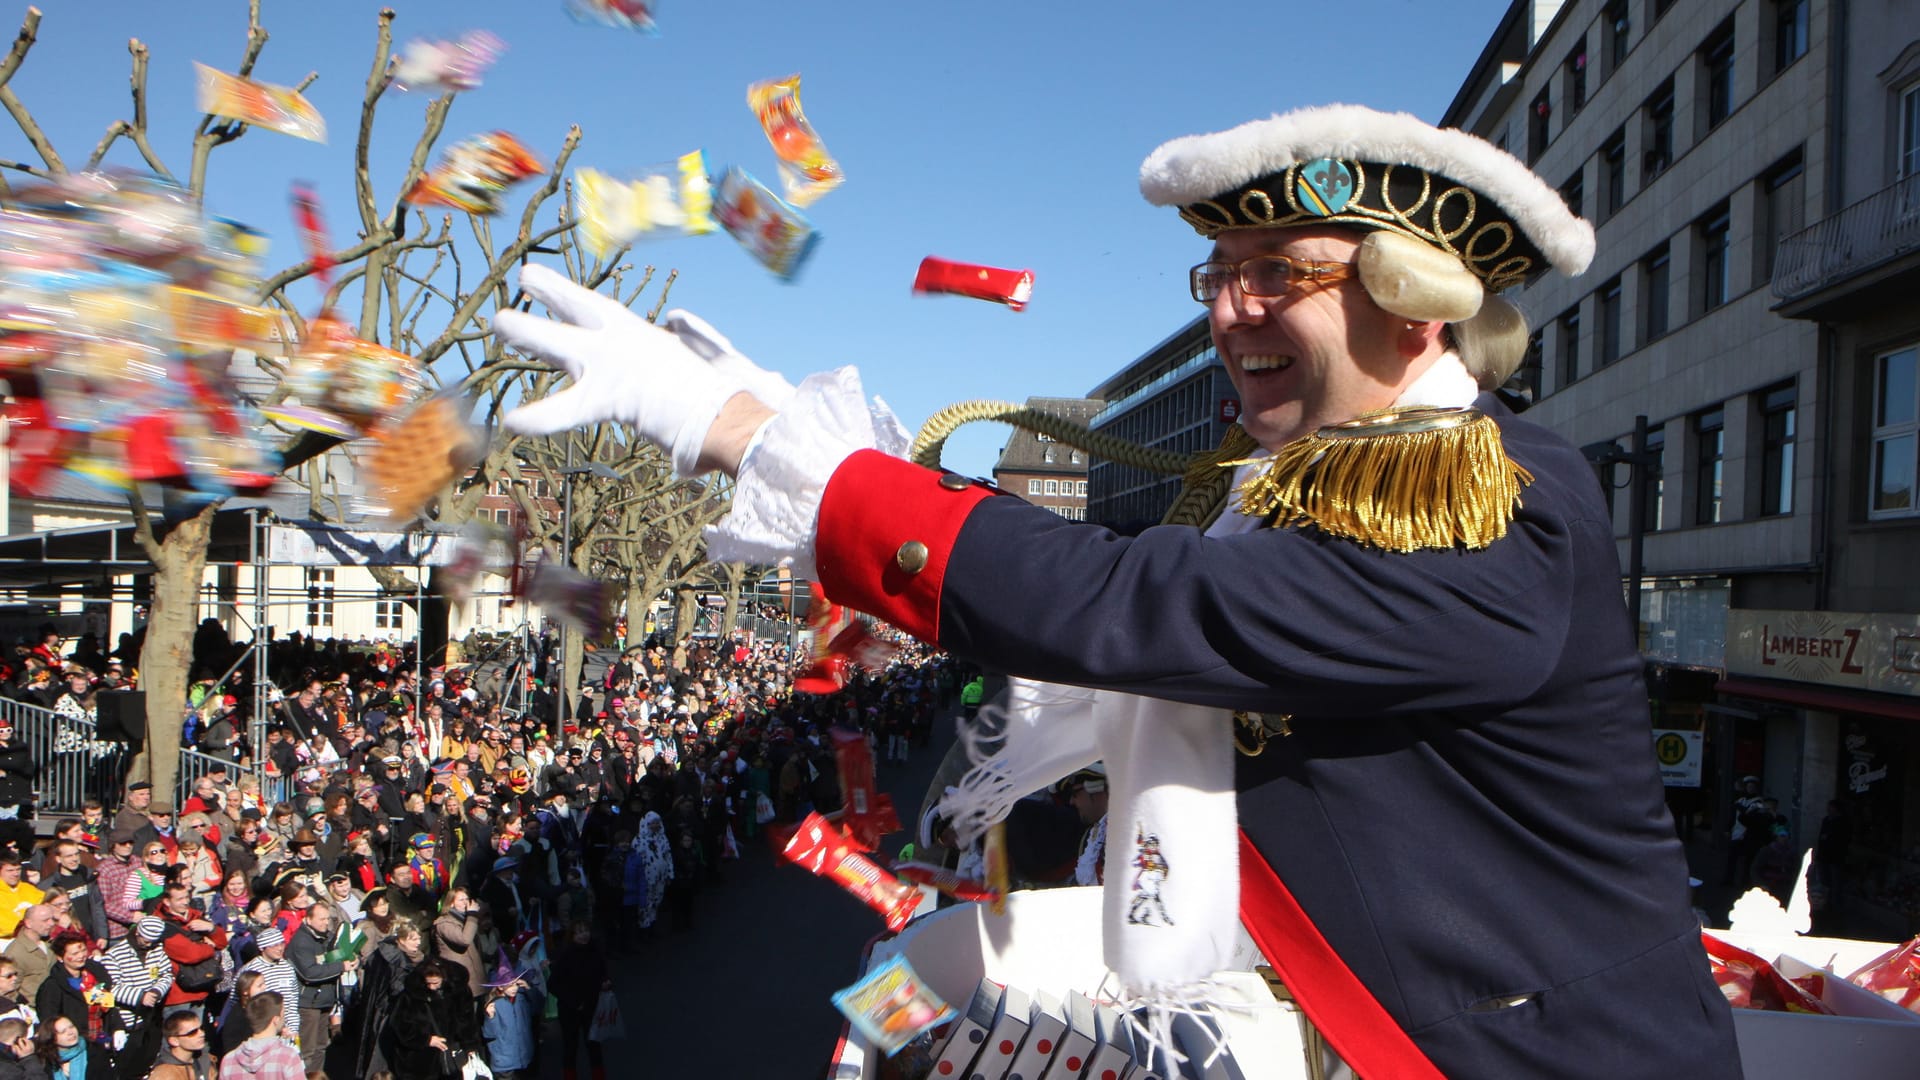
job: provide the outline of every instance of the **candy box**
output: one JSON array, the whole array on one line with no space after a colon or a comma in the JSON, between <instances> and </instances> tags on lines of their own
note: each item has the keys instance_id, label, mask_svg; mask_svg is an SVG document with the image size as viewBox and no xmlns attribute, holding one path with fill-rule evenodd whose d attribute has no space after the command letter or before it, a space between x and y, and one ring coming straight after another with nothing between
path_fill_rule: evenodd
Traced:
<instances>
[{"instance_id":1,"label":"candy box","mask_svg":"<svg viewBox=\"0 0 1920 1080\"><path fill-rule=\"evenodd\" d=\"M1887 945L1843 940L1745 935L1712 929L1708 933L1770 960L1779 973L1801 985L1816 987L1820 1000L1832 1015L1735 1009L1733 1015L1743 1067L1747 1080L1799 1080L1821 1076L1911 1076L1915 1060L1920 1062L1920 1017L1847 982L1844 975L1858 967L1850 958L1886 951ZM1842 958L1833 970L1822 970L1809 960L1826 961L1831 957ZM1792 953L1772 951L1780 947L1792 949Z\"/></svg>"}]
</instances>

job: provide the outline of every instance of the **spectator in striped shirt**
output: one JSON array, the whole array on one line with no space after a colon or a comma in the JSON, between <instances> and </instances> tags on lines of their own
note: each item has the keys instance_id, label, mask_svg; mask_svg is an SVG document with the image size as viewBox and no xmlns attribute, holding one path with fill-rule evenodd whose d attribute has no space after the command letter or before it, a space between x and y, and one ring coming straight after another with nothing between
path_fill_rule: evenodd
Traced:
<instances>
[{"instance_id":1,"label":"spectator in striped shirt","mask_svg":"<svg viewBox=\"0 0 1920 1080\"><path fill-rule=\"evenodd\" d=\"M108 949L100 961L111 978L119 1026L127 1036L115 1058L124 1075L142 1075L151 1066L160 1048L159 1023L161 1002L174 980L173 963L160 943L166 932L165 923L157 917L147 915L138 920L132 933Z\"/></svg>"},{"instance_id":2,"label":"spectator in striped shirt","mask_svg":"<svg viewBox=\"0 0 1920 1080\"><path fill-rule=\"evenodd\" d=\"M241 972L257 972L260 976L253 995L256 1000L264 993L271 992L280 998L284 1035L297 1043L300 1022L298 1004L300 985L296 971L286 956L286 936L279 928L269 927L256 934L255 941L260 953L242 967ZM256 1032L264 1030L257 1022L253 1027ZM227 1022L223 1015L222 1026Z\"/></svg>"}]
</instances>

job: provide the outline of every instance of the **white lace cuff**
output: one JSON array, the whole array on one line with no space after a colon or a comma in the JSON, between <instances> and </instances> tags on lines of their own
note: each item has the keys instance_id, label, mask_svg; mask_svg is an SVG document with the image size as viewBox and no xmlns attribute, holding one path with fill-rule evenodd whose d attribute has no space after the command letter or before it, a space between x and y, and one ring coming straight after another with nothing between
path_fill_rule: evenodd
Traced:
<instances>
[{"instance_id":1,"label":"white lace cuff","mask_svg":"<svg viewBox=\"0 0 1920 1080\"><path fill-rule=\"evenodd\" d=\"M905 457L911 438L887 405L877 397L868 403L856 368L849 366L807 377L784 409L762 427L743 456L729 514L705 532L709 557L716 561L789 567L797 578L815 579L814 540L819 510L825 487L842 461L858 449L877 449L892 456Z\"/></svg>"}]
</instances>

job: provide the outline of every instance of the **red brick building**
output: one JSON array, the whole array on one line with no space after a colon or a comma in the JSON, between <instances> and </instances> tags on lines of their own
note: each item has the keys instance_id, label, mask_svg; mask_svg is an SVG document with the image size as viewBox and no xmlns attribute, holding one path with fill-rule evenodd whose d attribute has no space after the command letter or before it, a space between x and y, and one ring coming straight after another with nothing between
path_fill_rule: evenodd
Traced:
<instances>
[{"instance_id":1,"label":"red brick building","mask_svg":"<svg viewBox=\"0 0 1920 1080\"><path fill-rule=\"evenodd\" d=\"M1087 499L1088 454L1036 432L1014 429L993 469L993 479L1001 489L1072 520L1084 521ZM1085 425L1104 403L1096 399L1031 397L1024 403L1029 407Z\"/></svg>"}]
</instances>

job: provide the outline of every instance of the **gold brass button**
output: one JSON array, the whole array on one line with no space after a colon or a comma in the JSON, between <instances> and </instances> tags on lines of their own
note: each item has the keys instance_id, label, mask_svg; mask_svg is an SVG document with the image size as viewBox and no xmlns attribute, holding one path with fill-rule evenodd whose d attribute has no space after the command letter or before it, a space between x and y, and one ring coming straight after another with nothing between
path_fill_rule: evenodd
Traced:
<instances>
[{"instance_id":1,"label":"gold brass button","mask_svg":"<svg viewBox=\"0 0 1920 1080\"><path fill-rule=\"evenodd\" d=\"M926 567L929 556L929 550L923 542L915 540L902 544L896 554L896 564L904 573L917 574Z\"/></svg>"},{"instance_id":2,"label":"gold brass button","mask_svg":"<svg viewBox=\"0 0 1920 1080\"><path fill-rule=\"evenodd\" d=\"M939 479L940 486L951 491L962 491L972 486L971 482L967 478L955 473L945 473Z\"/></svg>"}]
</instances>

